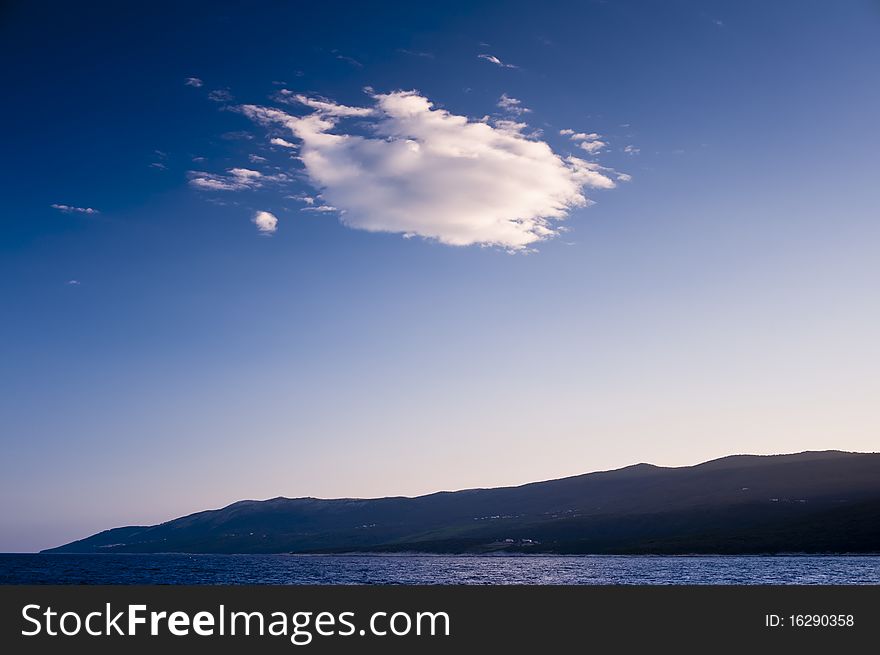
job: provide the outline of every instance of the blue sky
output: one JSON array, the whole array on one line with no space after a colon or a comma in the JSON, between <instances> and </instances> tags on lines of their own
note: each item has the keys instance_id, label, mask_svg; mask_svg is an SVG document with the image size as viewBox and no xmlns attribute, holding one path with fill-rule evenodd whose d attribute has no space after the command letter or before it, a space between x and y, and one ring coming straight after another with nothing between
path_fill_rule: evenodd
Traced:
<instances>
[{"instance_id":1,"label":"blue sky","mask_svg":"<svg viewBox=\"0 0 880 655\"><path fill-rule=\"evenodd\" d=\"M880 295L878 152L880 9L875 2L632 2L558 3L248 3L190 3L46 8L20 2L0 12L5 79L2 231L0 235L0 432L0 551L41 549L115 525L149 523L246 498L283 496L371 496L520 483L647 461L677 466L738 452L770 453L829 448L877 450ZM327 123L308 134L303 119ZM265 119L268 108L293 120Z\"/></svg>"}]
</instances>

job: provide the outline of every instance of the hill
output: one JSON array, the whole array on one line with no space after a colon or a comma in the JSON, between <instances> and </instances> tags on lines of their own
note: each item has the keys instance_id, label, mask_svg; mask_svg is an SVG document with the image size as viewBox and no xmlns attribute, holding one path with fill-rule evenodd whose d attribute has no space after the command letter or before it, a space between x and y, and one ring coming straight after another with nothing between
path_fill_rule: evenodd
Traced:
<instances>
[{"instance_id":1,"label":"hill","mask_svg":"<svg viewBox=\"0 0 880 655\"><path fill-rule=\"evenodd\" d=\"M403 551L458 553L517 552L568 553L685 553L880 552L880 454L826 451L772 456L735 455L688 467L666 468L646 464L513 487L442 492L413 498L344 499L288 498L238 502L221 509L201 512L153 526L133 526L112 529L44 552L65 553L183 553L376 552Z\"/></svg>"}]
</instances>

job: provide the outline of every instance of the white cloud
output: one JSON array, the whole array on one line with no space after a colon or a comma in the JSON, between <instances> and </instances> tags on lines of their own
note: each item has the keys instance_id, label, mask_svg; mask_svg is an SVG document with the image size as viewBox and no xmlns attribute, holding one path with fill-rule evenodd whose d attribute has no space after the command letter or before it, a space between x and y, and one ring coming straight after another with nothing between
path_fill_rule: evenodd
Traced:
<instances>
[{"instance_id":1,"label":"white cloud","mask_svg":"<svg viewBox=\"0 0 880 655\"><path fill-rule=\"evenodd\" d=\"M225 132L220 135L222 139L230 141L243 140L253 140L253 135L247 131L240 130L238 131L231 131Z\"/></svg>"},{"instance_id":2,"label":"white cloud","mask_svg":"<svg viewBox=\"0 0 880 655\"><path fill-rule=\"evenodd\" d=\"M497 103L497 106L507 113L518 116L527 113L531 113L530 109L523 106L520 100L509 96L504 92Z\"/></svg>"},{"instance_id":3,"label":"white cloud","mask_svg":"<svg viewBox=\"0 0 880 655\"><path fill-rule=\"evenodd\" d=\"M201 79L194 77L189 77L185 79L184 85L193 87L198 88L203 86L203 82Z\"/></svg>"},{"instance_id":4,"label":"white cloud","mask_svg":"<svg viewBox=\"0 0 880 655\"><path fill-rule=\"evenodd\" d=\"M256 154L251 154L247 157L251 163L262 163L267 161L267 159L266 158Z\"/></svg>"},{"instance_id":5,"label":"white cloud","mask_svg":"<svg viewBox=\"0 0 880 655\"><path fill-rule=\"evenodd\" d=\"M603 148L607 146L607 143L601 140L602 136L596 133L575 132L574 130L566 128L559 131L560 135L565 135L569 136L571 140L578 142L578 147L591 154L597 153Z\"/></svg>"},{"instance_id":6,"label":"white cloud","mask_svg":"<svg viewBox=\"0 0 880 655\"><path fill-rule=\"evenodd\" d=\"M282 138L276 138L278 137L270 139L271 144L282 147L295 149L297 147L296 144L290 142Z\"/></svg>"},{"instance_id":7,"label":"white cloud","mask_svg":"<svg viewBox=\"0 0 880 655\"><path fill-rule=\"evenodd\" d=\"M594 154L598 152L607 145L604 141L596 140L594 141L584 141L579 144L579 147L591 154Z\"/></svg>"},{"instance_id":8,"label":"white cloud","mask_svg":"<svg viewBox=\"0 0 880 655\"><path fill-rule=\"evenodd\" d=\"M628 154L635 155L640 153L640 148L637 147L633 145L628 145L623 148L624 152Z\"/></svg>"},{"instance_id":9,"label":"white cloud","mask_svg":"<svg viewBox=\"0 0 880 655\"><path fill-rule=\"evenodd\" d=\"M231 102L234 98L230 92L226 89L218 89L211 91L208 95L209 99L215 102L223 103L227 102Z\"/></svg>"},{"instance_id":10,"label":"white cloud","mask_svg":"<svg viewBox=\"0 0 880 655\"><path fill-rule=\"evenodd\" d=\"M338 117L349 117L370 116L375 111L370 108L354 107L338 104L329 100L321 98L312 98L302 94L297 94L285 89L281 89L275 99L288 104L300 104L321 112L326 115Z\"/></svg>"},{"instance_id":11,"label":"white cloud","mask_svg":"<svg viewBox=\"0 0 880 655\"><path fill-rule=\"evenodd\" d=\"M352 57L341 54L336 50L331 51L336 55L336 59L343 61L356 68L362 68L364 67L363 63Z\"/></svg>"},{"instance_id":12,"label":"white cloud","mask_svg":"<svg viewBox=\"0 0 880 655\"><path fill-rule=\"evenodd\" d=\"M69 286L80 286L81 284L79 280L74 279L70 279L65 283Z\"/></svg>"},{"instance_id":13,"label":"white cloud","mask_svg":"<svg viewBox=\"0 0 880 655\"><path fill-rule=\"evenodd\" d=\"M315 206L310 203L309 202L310 206L304 207L299 210L301 211L327 212L334 212L339 210L337 208L329 205L323 205Z\"/></svg>"},{"instance_id":14,"label":"white cloud","mask_svg":"<svg viewBox=\"0 0 880 655\"><path fill-rule=\"evenodd\" d=\"M278 183L288 181L288 176L282 173L274 175L265 175L258 171L244 168L233 168L228 170L226 175L215 174L201 171L188 171L190 185L198 189L216 191L236 191L260 188L268 183Z\"/></svg>"},{"instance_id":15,"label":"white cloud","mask_svg":"<svg viewBox=\"0 0 880 655\"><path fill-rule=\"evenodd\" d=\"M81 213L91 215L101 213L97 210L90 207L85 207L69 206L71 205L53 203L49 206L64 213Z\"/></svg>"},{"instance_id":16,"label":"white cloud","mask_svg":"<svg viewBox=\"0 0 880 655\"><path fill-rule=\"evenodd\" d=\"M421 51L415 51L407 49L399 48L398 52L412 56L429 59L434 59L435 55L433 53Z\"/></svg>"},{"instance_id":17,"label":"white cloud","mask_svg":"<svg viewBox=\"0 0 880 655\"><path fill-rule=\"evenodd\" d=\"M428 99L413 91L399 91L386 94L372 94L373 107L354 108L306 98L301 102L314 111L299 118L275 108L252 105L239 107L246 116L272 130L283 125L300 143L301 160L310 183L319 190L326 205L337 208L343 223L353 228L422 236L452 245L493 245L519 251L559 233L558 221L565 219L572 208L587 205L584 188L611 188L616 185L606 168L573 156L564 158L554 153L547 143L524 135L525 124L512 121L479 122L434 107ZM342 122L349 116L365 119L350 126Z\"/></svg>"},{"instance_id":18,"label":"white cloud","mask_svg":"<svg viewBox=\"0 0 880 655\"><path fill-rule=\"evenodd\" d=\"M254 170L242 168L233 168L228 170L232 176L238 179L247 181L256 180L263 177L262 173Z\"/></svg>"},{"instance_id":19,"label":"white cloud","mask_svg":"<svg viewBox=\"0 0 880 655\"><path fill-rule=\"evenodd\" d=\"M480 54L476 56L480 59L485 60L498 66L506 68L517 68L517 66L510 64L505 63L497 57L493 55L487 54Z\"/></svg>"},{"instance_id":20,"label":"white cloud","mask_svg":"<svg viewBox=\"0 0 880 655\"><path fill-rule=\"evenodd\" d=\"M252 221L260 232L267 235L275 233L277 229L278 220L276 216L267 211L257 211L253 216Z\"/></svg>"}]
</instances>

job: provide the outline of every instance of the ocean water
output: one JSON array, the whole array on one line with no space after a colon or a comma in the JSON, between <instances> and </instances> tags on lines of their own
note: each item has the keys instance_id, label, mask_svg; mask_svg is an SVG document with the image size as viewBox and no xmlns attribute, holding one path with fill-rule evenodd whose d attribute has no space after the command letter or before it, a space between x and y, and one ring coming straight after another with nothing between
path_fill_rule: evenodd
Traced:
<instances>
[{"instance_id":1,"label":"ocean water","mask_svg":"<svg viewBox=\"0 0 880 655\"><path fill-rule=\"evenodd\" d=\"M880 584L880 556L481 556L363 555L336 556L304 555L190 555L178 554L78 555L0 554L0 584L265 584L286 585L309 584L482 584L573 585L626 584L670 585L736 584L740 585L773 584L820 585L825 584Z\"/></svg>"}]
</instances>

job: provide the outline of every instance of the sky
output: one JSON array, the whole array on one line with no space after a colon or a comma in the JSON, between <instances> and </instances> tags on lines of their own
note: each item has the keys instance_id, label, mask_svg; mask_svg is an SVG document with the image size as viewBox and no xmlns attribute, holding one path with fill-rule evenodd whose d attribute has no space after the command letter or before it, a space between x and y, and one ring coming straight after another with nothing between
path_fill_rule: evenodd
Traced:
<instances>
[{"instance_id":1,"label":"sky","mask_svg":"<svg viewBox=\"0 0 880 655\"><path fill-rule=\"evenodd\" d=\"M647 462L677 467L735 453L770 454L822 449L876 451L880 442L880 165L880 5L876 1L613 2L255 3L4 3L0 13L4 144L0 233L0 551L37 551L119 525L150 524L247 498L414 495L441 490L518 484Z\"/></svg>"}]
</instances>

